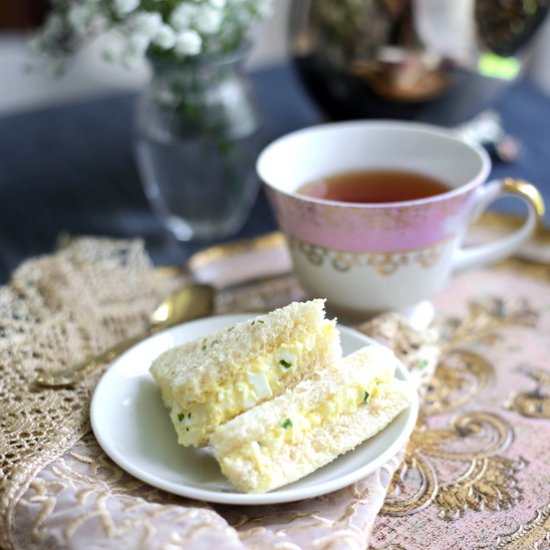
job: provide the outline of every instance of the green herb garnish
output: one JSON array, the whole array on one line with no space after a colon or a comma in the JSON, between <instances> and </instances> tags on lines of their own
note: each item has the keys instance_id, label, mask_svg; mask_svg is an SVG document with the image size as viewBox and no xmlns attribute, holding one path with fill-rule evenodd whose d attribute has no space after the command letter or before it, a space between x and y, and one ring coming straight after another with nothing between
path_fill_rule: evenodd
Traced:
<instances>
[{"instance_id":1,"label":"green herb garnish","mask_svg":"<svg viewBox=\"0 0 550 550\"><path fill-rule=\"evenodd\" d=\"M264 324L264 321L260 319L256 321L259 322L257 323Z\"/></svg>"},{"instance_id":2,"label":"green herb garnish","mask_svg":"<svg viewBox=\"0 0 550 550\"><path fill-rule=\"evenodd\" d=\"M188 414L188 418L191 418L192 414L190 411Z\"/></svg>"},{"instance_id":3,"label":"green herb garnish","mask_svg":"<svg viewBox=\"0 0 550 550\"><path fill-rule=\"evenodd\" d=\"M185 418L185 413L179 413L177 417L180 422Z\"/></svg>"},{"instance_id":4,"label":"green herb garnish","mask_svg":"<svg viewBox=\"0 0 550 550\"><path fill-rule=\"evenodd\" d=\"M212 341L211 346L213 346L217 344L219 344L219 340L216 339Z\"/></svg>"},{"instance_id":5,"label":"green herb garnish","mask_svg":"<svg viewBox=\"0 0 550 550\"><path fill-rule=\"evenodd\" d=\"M367 404L368 400L370 396L369 392L367 391L364 392L363 403L366 404Z\"/></svg>"},{"instance_id":6,"label":"green herb garnish","mask_svg":"<svg viewBox=\"0 0 550 550\"><path fill-rule=\"evenodd\" d=\"M293 424L290 418L286 418L286 419L281 420L280 424L282 428L287 429L293 426Z\"/></svg>"},{"instance_id":7,"label":"green herb garnish","mask_svg":"<svg viewBox=\"0 0 550 550\"><path fill-rule=\"evenodd\" d=\"M291 367L292 365L292 363L287 361L283 359L279 360L279 364L284 368L287 369Z\"/></svg>"},{"instance_id":8,"label":"green herb garnish","mask_svg":"<svg viewBox=\"0 0 550 550\"><path fill-rule=\"evenodd\" d=\"M204 351L206 350L207 344L207 340L205 339L203 339L201 345L201 350Z\"/></svg>"},{"instance_id":9,"label":"green herb garnish","mask_svg":"<svg viewBox=\"0 0 550 550\"><path fill-rule=\"evenodd\" d=\"M422 370L426 369L428 365L428 361L425 359L417 359L415 363L415 365L418 369Z\"/></svg>"}]
</instances>

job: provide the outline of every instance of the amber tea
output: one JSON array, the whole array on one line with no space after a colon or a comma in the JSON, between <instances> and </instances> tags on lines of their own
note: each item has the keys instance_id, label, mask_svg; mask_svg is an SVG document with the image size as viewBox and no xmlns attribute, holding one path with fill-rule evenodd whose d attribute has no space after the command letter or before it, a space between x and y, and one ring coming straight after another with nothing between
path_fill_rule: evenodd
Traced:
<instances>
[{"instance_id":1,"label":"amber tea","mask_svg":"<svg viewBox=\"0 0 550 550\"><path fill-rule=\"evenodd\" d=\"M363 170L350 172L340 173L307 183L299 188L298 193L315 198L351 203L389 203L421 199L444 193L450 190L449 186L438 180L422 174L408 171L386 170Z\"/></svg>"}]
</instances>

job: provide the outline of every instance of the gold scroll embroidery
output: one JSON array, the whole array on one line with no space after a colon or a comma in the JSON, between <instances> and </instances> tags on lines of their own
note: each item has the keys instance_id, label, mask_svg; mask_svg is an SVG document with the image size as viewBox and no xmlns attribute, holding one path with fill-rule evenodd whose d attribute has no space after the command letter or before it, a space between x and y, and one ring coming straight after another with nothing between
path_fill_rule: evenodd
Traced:
<instances>
[{"instance_id":1,"label":"gold scroll embroidery","mask_svg":"<svg viewBox=\"0 0 550 550\"><path fill-rule=\"evenodd\" d=\"M479 411L463 413L453 418L443 427L433 427L430 418L438 414L455 410L474 399L493 377L493 368L485 358L462 347L468 342L481 341L490 344L498 338L497 329L510 324L532 326L537 322L537 315L525 300L509 301L494 298L484 303L471 303L469 313L462 322L452 320L440 328L446 341L443 356L428 389L419 420L407 447L404 459L393 477L382 513L388 515L402 516L416 513L432 503L437 506L439 517L448 520L456 519L467 510L502 510L514 506L522 496L516 473L526 465L521 457L509 458L502 455L513 439L513 427L500 415ZM441 474L442 461L447 465L446 475Z\"/></svg>"}]
</instances>

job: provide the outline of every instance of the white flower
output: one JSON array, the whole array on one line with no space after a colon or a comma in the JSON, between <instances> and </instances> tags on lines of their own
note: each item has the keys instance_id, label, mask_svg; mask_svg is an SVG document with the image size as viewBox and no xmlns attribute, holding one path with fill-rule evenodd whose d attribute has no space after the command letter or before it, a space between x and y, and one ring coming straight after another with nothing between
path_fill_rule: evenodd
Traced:
<instances>
[{"instance_id":1,"label":"white flower","mask_svg":"<svg viewBox=\"0 0 550 550\"><path fill-rule=\"evenodd\" d=\"M216 34L220 29L223 18L223 11L204 5L197 16L195 25L198 31L203 34L212 35Z\"/></svg>"},{"instance_id":2,"label":"white flower","mask_svg":"<svg viewBox=\"0 0 550 550\"><path fill-rule=\"evenodd\" d=\"M197 15L198 7L194 5L186 4L180 4L172 13L170 20L171 24L176 31L181 31L189 29L192 25Z\"/></svg>"},{"instance_id":3,"label":"white flower","mask_svg":"<svg viewBox=\"0 0 550 550\"><path fill-rule=\"evenodd\" d=\"M67 57L66 46L75 47L78 43L62 44L60 39L71 32L78 39L89 39L108 29L117 31L124 41L119 47L106 48L102 53L105 58L121 62L128 66L134 66L140 62L151 44L165 51L184 57L230 46L230 42L244 36L251 25L264 16L274 0L146 0L68 0L51 0L52 10L40 34L33 38L29 45L39 53L46 53L53 59Z\"/></svg>"},{"instance_id":4,"label":"white flower","mask_svg":"<svg viewBox=\"0 0 550 550\"><path fill-rule=\"evenodd\" d=\"M37 54L41 53L44 48L44 38L42 34L37 34L30 39L27 44L28 48L33 52Z\"/></svg>"},{"instance_id":5,"label":"white flower","mask_svg":"<svg viewBox=\"0 0 550 550\"><path fill-rule=\"evenodd\" d=\"M113 4L115 10L118 15L123 16L128 14L134 10L139 6L139 0L114 0Z\"/></svg>"},{"instance_id":6,"label":"white flower","mask_svg":"<svg viewBox=\"0 0 550 550\"><path fill-rule=\"evenodd\" d=\"M192 30L187 30L178 34L176 40L175 46L175 50L178 54L183 55L196 55L201 52L202 40L199 34Z\"/></svg>"},{"instance_id":7,"label":"white flower","mask_svg":"<svg viewBox=\"0 0 550 550\"><path fill-rule=\"evenodd\" d=\"M96 14L94 9L90 5L84 4L72 5L67 14L67 19L73 30L80 34L83 34L93 21Z\"/></svg>"},{"instance_id":8,"label":"white flower","mask_svg":"<svg viewBox=\"0 0 550 550\"><path fill-rule=\"evenodd\" d=\"M135 54L143 56L145 53L151 41L151 39L144 33L134 33L129 37L128 42L128 50Z\"/></svg>"},{"instance_id":9,"label":"white flower","mask_svg":"<svg viewBox=\"0 0 550 550\"><path fill-rule=\"evenodd\" d=\"M63 19L59 14L53 13L47 18L42 34L46 39L51 38L55 38L63 32L65 27Z\"/></svg>"},{"instance_id":10,"label":"white flower","mask_svg":"<svg viewBox=\"0 0 550 550\"><path fill-rule=\"evenodd\" d=\"M130 26L133 31L137 33L143 34L151 38L156 36L163 24L161 15L156 12L139 12L130 20Z\"/></svg>"},{"instance_id":11,"label":"white flower","mask_svg":"<svg viewBox=\"0 0 550 550\"><path fill-rule=\"evenodd\" d=\"M129 68L134 68L143 60L146 51L150 43L150 39L146 35L137 33L128 37L127 46L122 56L123 64Z\"/></svg>"},{"instance_id":12,"label":"white flower","mask_svg":"<svg viewBox=\"0 0 550 550\"><path fill-rule=\"evenodd\" d=\"M158 31L153 40L155 44L163 49L169 50L169 49L173 48L176 42L176 34L172 27L166 24L163 24Z\"/></svg>"},{"instance_id":13,"label":"white flower","mask_svg":"<svg viewBox=\"0 0 550 550\"><path fill-rule=\"evenodd\" d=\"M122 47L120 43L111 42L106 44L102 51L103 57L107 60L111 62L117 62L121 60L123 56L123 51Z\"/></svg>"}]
</instances>

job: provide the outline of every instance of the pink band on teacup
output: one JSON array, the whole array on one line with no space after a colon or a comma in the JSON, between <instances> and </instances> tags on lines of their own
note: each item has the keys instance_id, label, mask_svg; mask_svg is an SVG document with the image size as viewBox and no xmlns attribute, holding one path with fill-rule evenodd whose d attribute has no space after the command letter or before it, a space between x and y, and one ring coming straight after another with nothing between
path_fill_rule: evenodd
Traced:
<instances>
[{"instance_id":1,"label":"pink band on teacup","mask_svg":"<svg viewBox=\"0 0 550 550\"><path fill-rule=\"evenodd\" d=\"M308 200L275 192L269 189L270 197L275 207L276 216L283 231L302 241L321 246L353 252L394 252L419 248L431 245L456 235L462 231L466 224L469 208L475 189L459 194L428 201L416 201L400 205L354 206Z\"/></svg>"}]
</instances>

